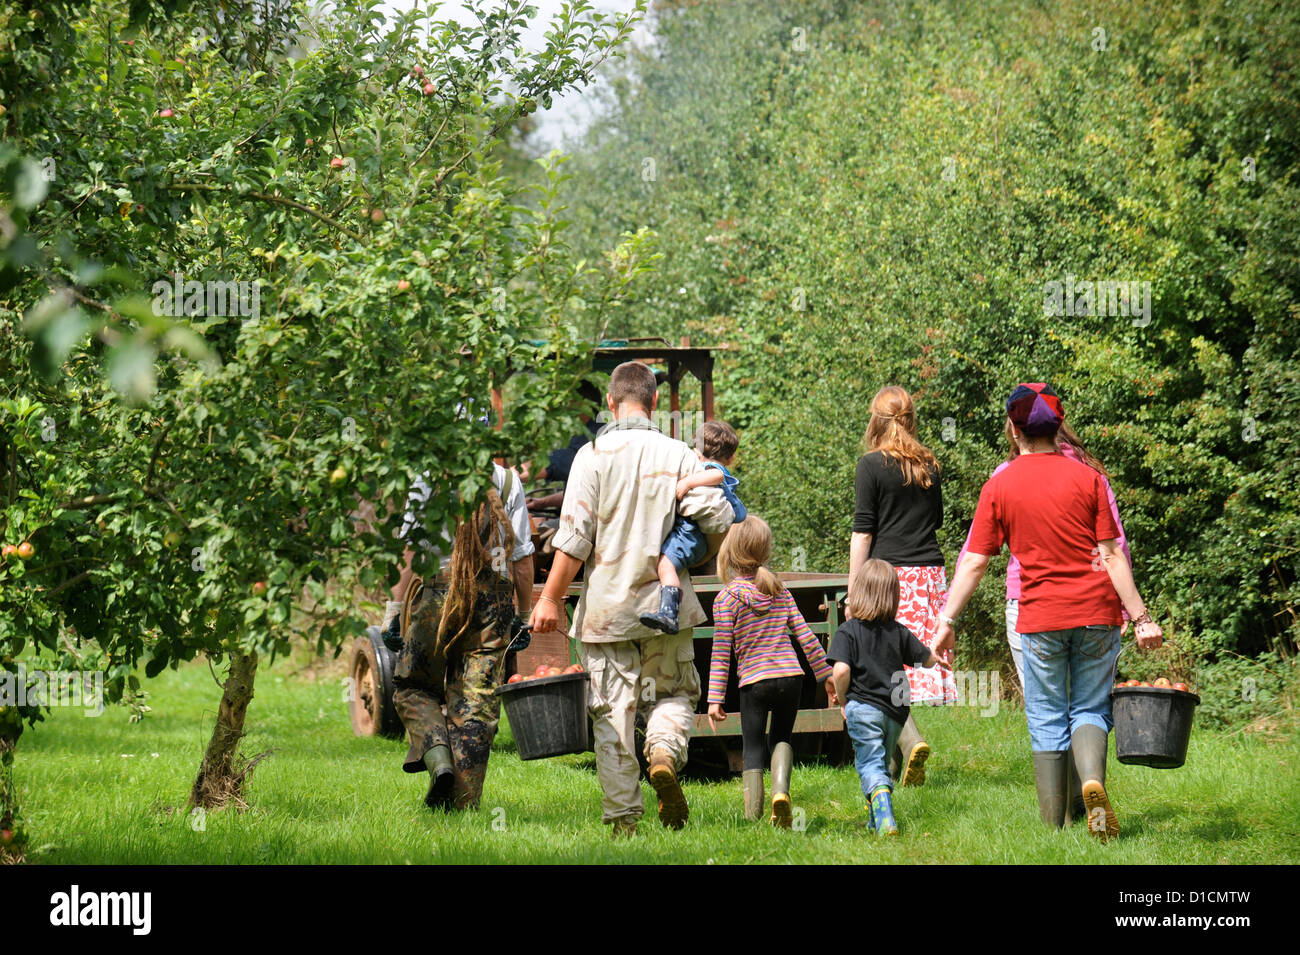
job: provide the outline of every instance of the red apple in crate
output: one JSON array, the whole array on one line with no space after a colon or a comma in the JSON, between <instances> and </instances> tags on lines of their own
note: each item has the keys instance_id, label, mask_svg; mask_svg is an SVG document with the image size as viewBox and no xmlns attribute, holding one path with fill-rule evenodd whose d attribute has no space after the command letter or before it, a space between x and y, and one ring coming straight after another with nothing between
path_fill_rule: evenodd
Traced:
<instances>
[{"instance_id":1,"label":"red apple in crate","mask_svg":"<svg viewBox=\"0 0 1300 955\"><path fill-rule=\"evenodd\" d=\"M507 683L512 684L516 683L521 682L524 678L522 674L516 673L508 679Z\"/></svg>"}]
</instances>

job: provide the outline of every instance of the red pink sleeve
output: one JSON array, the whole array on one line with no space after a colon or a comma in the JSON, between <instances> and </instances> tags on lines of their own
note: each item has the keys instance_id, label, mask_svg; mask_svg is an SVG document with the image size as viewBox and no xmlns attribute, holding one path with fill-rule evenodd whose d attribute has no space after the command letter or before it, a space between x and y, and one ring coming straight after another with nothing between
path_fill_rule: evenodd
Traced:
<instances>
[{"instance_id":1,"label":"red pink sleeve","mask_svg":"<svg viewBox=\"0 0 1300 955\"><path fill-rule=\"evenodd\" d=\"M993 556L999 553L1005 541L1003 530L997 516L991 479L982 489L967 542L967 551L987 556Z\"/></svg>"},{"instance_id":2,"label":"red pink sleeve","mask_svg":"<svg viewBox=\"0 0 1300 955\"><path fill-rule=\"evenodd\" d=\"M1117 521L1112 512L1108 486L1103 476L1098 473L1094 472L1095 518L1095 527L1096 537L1098 541L1118 539L1121 534Z\"/></svg>"}]
</instances>

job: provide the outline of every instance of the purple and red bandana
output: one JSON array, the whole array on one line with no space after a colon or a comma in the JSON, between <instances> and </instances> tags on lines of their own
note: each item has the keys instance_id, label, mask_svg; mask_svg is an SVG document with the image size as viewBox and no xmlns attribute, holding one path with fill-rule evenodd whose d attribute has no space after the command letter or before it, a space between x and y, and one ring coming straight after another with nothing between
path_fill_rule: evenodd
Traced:
<instances>
[{"instance_id":1,"label":"purple and red bandana","mask_svg":"<svg viewBox=\"0 0 1300 955\"><path fill-rule=\"evenodd\" d=\"M1007 414L1017 429L1029 436L1050 436L1056 433L1064 419L1063 407L1057 394L1051 386L1044 383L1020 383L1012 392L1006 403Z\"/></svg>"}]
</instances>

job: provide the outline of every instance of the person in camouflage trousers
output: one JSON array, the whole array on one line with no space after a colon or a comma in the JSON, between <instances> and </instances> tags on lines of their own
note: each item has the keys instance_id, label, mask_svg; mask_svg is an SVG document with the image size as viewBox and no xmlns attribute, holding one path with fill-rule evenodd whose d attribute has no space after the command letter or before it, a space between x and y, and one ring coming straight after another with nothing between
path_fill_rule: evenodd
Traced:
<instances>
[{"instance_id":1,"label":"person in camouflage trousers","mask_svg":"<svg viewBox=\"0 0 1300 955\"><path fill-rule=\"evenodd\" d=\"M395 666L395 706L411 741L402 767L408 774L426 771L425 756L438 746L450 749L452 764L450 803L457 809L476 808L480 799L492 742L498 726L500 700L494 693L515 612L511 586L494 573L481 582L483 590L478 594L469 633L462 649L444 657L437 650L438 626L448 589L435 583L424 586L413 608L407 633ZM446 792L436 793L437 773L428 800L432 808L447 802Z\"/></svg>"},{"instance_id":2,"label":"person in camouflage trousers","mask_svg":"<svg viewBox=\"0 0 1300 955\"><path fill-rule=\"evenodd\" d=\"M501 681L502 663L510 641L516 598L525 614L531 602L532 544L523 528L529 527L522 492L511 494L512 476L501 478L499 465L493 489L473 517L457 527L449 564L435 579L413 582L403 642L394 670L394 704L411 740L402 768L409 773L430 772L430 786L425 802L431 808L476 809L481 798L492 742L497 731L500 702L494 691ZM522 528L511 527L522 514Z\"/></svg>"}]
</instances>

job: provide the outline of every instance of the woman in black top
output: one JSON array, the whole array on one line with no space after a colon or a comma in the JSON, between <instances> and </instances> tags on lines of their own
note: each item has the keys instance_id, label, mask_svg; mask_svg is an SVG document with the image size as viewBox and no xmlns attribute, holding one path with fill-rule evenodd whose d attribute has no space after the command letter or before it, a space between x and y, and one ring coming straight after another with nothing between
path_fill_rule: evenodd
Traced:
<instances>
[{"instance_id":1,"label":"woman in black top","mask_svg":"<svg viewBox=\"0 0 1300 955\"><path fill-rule=\"evenodd\" d=\"M850 553L850 574L854 576L869 557L890 562L899 578L900 600L896 619L932 648L947 590L943 557L935 537L943 517L940 469L932 452L917 440L913 400L903 388L888 385L877 393L871 404L871 418L863 439L868 451L858 461L855 479L855 506ZM929 748L910 715L901 734L891 769L903 785L923 784ZM906 668L912 704L943 705L957 702L953 673L935 668Z\"/></svg>"}]
</instances>

